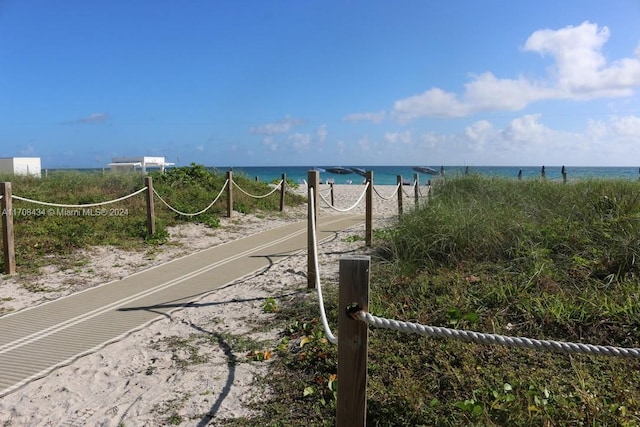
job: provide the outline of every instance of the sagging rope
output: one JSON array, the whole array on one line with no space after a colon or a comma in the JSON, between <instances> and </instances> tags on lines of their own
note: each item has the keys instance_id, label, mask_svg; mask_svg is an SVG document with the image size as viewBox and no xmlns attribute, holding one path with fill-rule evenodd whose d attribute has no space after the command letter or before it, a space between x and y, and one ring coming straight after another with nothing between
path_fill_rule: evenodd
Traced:
<instances>
[{"instance_id":1,"label":"sagging rope","mask_svg":"<svg viewBox=\"0 0 640 427\"><path fill-rule=\"evenodd\" d=\"M12 195L12 198L26 202L42 205L55 207L68 208L84 208L100 206L116 203L137 195L147 190L146 186L135 192L130 194L113 200L102 202L86 204L62 204L39 201L26 198L14 195Z\"/></svg>"},{"instance_id":2,"label":"sagging rope","mask_svg":"<svg viewBox=\"0 0 640 427\"><path fill-rule=\"evenodd\" d=\"M412 195L410 195L405 189L403 185L402 190L405 196L410 197L412 197ZM415 180L411 186L411 188L415 188L417 184L417 183Z\"/></svg>"},{"instance_id":3,"label":"sagging rope","mask_svg":"<svg viewBox=\"0 0 640 427\"><path fill-rule=\"evenodd\" d=\"M253 195L243 190L234 180L233 183L237 189L238 188L241 192L250 197L258 199L265 198L271 195L279 189L282 183L282 179L272 191L264 195Z\"/></svg>"},{"instance_id":4,"label":"sagging rope","mask_svg":"<svg viewBox=\"0 0 640 427\"><path fill-rule=\"evenodd\" d=\"M312 186L309 190L310 194L309 200L309 204L311 212L310 216L312 235L312 243L315 255L313 260L315 272L315 279L318 296L319 307L321 316L321 319L325 335L330 343L337 344L338 340L336 336L332 334L327 319L324 304L321 286L319 269L318 254L318 249L316 233L315 211L314 196L314 189Z\"/></svg>"},{"instance_id":5,"label":"sagging rope","mask_svg":"<svg viewBox=\"0 0 640 427\"><path fill-rule=\"evenodd\" d=\"M356 202L350 207L345 209L341 209L334 206L329 202L331 201L326 200L322 194L320 192L319 194L322 200L332 209L339 212L347 212L353 210L361 201L366 194L366 192L370 184L371 183L367 182L364 190Z\"/></svg>"},{"instance_id":6,"label":"sagging rope","mask_svg":"<svg viewBox=\"0 0 640 427\"><path fill-rule=\"evenodd\" d=\"M537 350L544 350L566 354L587 354L603 356L611 356L635 358L640 358L640 348L630 348L555 341L551 340L540 340L521 337L512 337L495 334L489 334L441 327L429 326L377 317L361 310L353 315L357 319L377 328L389 329L407 333L413 333L429 337L450 338L473 343L489 345L501 345L511 347L519 347Z\"/></svg>"},{"instance_id":7,"label":"sagging rope","mask_svg":"<svg viewBox=\"0 0 640 427\"><path fill-rule=\"evenodd\" d=\"M386 197L381 195L378 191L375 186L373 188L377 196L384 200L391 200L397 193L401 185L402 184L398 184L393 192L390 196Z\"/></svg>"},{"instance_id":8,"label":"sagging rope","mask_svg":"<svg viewBox=\"0 0 640 427\"><path fill-rule=\"evenodd\" d=\"M223 193L225 189L228 184L229 180L227 179L224 184L221 190L214 200L206 207L200 211L194 213L190 213L182 212L174 208L167 203L158 193L154 187L154 193L163 203L168 208L174 212L180 215L187 216L196 216L201 214L205 212L209 209L216 203Z\"/></svg>"}]
</instances>

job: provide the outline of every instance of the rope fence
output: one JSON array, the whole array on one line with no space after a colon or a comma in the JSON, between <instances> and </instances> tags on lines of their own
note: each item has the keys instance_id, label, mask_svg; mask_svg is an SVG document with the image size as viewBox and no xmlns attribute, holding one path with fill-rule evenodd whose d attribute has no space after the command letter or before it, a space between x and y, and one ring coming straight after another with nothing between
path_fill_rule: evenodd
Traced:
<instances>
[{"instance_id":1,"label":"rope fence","mask_svg":"<svg viewBox=\"0 0 640 427\"><path fill-rule=\"evenodd\" d=\"M309 269L317 289L319 311L324 332L328 341L338 345L338 376L340 383L336 406L336 426L366 425L366 404L368 327L391 330L399 332L416 334L426 337L453 339L476 344L524 348L539 351L547 351L564 354L577 354L633 358L640 358L640 348L630 348L517 337L425 325L374 316L368 312L370 257L344 256L340 259L338 318L338 336L332 332L327 320L321 287L316 234L315 188L313 184L309 187L309 220L310 246L308 250L312 265ZM314 178L310 176L309 182L314 183Z\"/></svg>"},{"instance_id":2,"label":"rope fence","mask_svg":"<svg viewBox=\"0 0 640 427\"><path fill-rule=\"evenodd\" d=\"M549 351L565 354L586 354L600 356L608 356L634 358L640 358L640 348L629 348L610 346L604 346L580 343L564 342L549 340L541 340L522 337L513 337L495 334L482 333L465 330L460 330L442 327L430 326L378 317L363 311L358 311L353 317L376 328L395 330L399 332L418 334L426 337L449 338L471 343L487 345L497 345Z\"/></svg>"},{"instance_id":3,"label":"rope fence","mask_svg":"<svg viewBox=\"0 0 640 427\"><path fill-rule=\"evenodd\" d=\"M144 187L128 195L115 199L107 201L94 203L84 204L63 204L48 202L40 201L22 197L16 195L12 195L12 198L18 200L39 205L54 207L77 209L94 207L103 206L123 201L127 199L135 196L147 190L147 187Z\"/></svg>"},{"instance_id":4,"label":"rope fence","mask_svg":"<svg viewBox=\"0 0 640 427\"><path fill-rule=\"evenodd\" d=\"M332 209L339 212L347 212L351 211L357 207L365 196L370 184L371 183L367 182L363 191L355 203L351 206L347 208L343 209L342 209L335 207L333 203L325 198L325 196L320 193L319 194L320 198Z\"/></svg>"},{"instance_id":5,"label":"rope fence","mask_svg":"<svg viewBox=\"0 0 640 427\"><path fill-rule=\"evenodd\" d=\"M282 180L270 191L263 195L252 195L232 179L232 174L228 171L228 177L217 196L202 210L195 212L184 212L171 205L153 188L152 178L148 176L144 179L145 183L144 187L130 194L110 200L101 202L81 204L67 204L37 200L12 194L11 182L0 182L1 221L2 227L4 270L5 274L16 274L15 251L15 241L13 227L13 215L14 209L12 204L13 200L54 208L83 210L119 203L145 192L147 193L146 207L147 215L147 231L149 235L155 234L155 209L153 201L153 196L157 197L166 208L179 215L193 217L204 213L213 207L227 189L227 216L231 218L233 196L231 190L232 186L250 198L261 199L272 195L280 189L280 211L284 210L284 198L287 188L292 189L287 183L285 174L282 175Z\"/></svg>"},{"instance_id":6,"label":"rope fence","mask_svg":"<svg viewBox=\"0 0 640 427\"><path fill-rule=\"evenodd\" d=\"M228 184L228 179L224 184L218 195L214 199L208 206L201 210L197 212L193 213L189 213L183 212L175 208L166 202L158 193L154 188L153 192L158 198L167 208L176 213L180 215L191 217L203 214L208 210L219 200Z\"/></svg>"}]
</instances>

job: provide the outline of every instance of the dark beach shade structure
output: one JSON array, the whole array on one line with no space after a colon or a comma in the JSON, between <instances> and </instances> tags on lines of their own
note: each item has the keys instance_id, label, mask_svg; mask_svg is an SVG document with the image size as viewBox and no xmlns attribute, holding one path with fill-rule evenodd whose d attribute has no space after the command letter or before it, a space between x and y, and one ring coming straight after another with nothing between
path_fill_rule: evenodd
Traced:
<instances>
[{"instance_id":1,"label":"dark beach shade structure","mask_svg":"<svg viewBox=\"0 0 640 427\"><path fill-rule=\"evenodd\" d=\"M329 167L331 168L326 168L326 171L330 173L339 174L344 175L353 173L352 170L344 167Z\"/></svg>"},{"instance_id":2,"label":"dark beach shade structure","mask_svg":"<svg viewBox=\"0 0 640 427\"><path fill-rule=\"evenodd\" d=\"M350 169L352 172L357 174L363 177L366 177L366 172L364 169L355 167L350 168Z\"/></svg>"},{"instance_id":3,"label":"dark beach shade structure","mask_svg":"<svg viewBox=\"0 0 640 427\"><path fill-rule=\"evenodd\" d=\"M431 175L437 175L438 173L437 171L429 167L423 166L415 166L417 167L413 167L413 170L417 172L423 173Z\"/></svg>"}]
</instances>

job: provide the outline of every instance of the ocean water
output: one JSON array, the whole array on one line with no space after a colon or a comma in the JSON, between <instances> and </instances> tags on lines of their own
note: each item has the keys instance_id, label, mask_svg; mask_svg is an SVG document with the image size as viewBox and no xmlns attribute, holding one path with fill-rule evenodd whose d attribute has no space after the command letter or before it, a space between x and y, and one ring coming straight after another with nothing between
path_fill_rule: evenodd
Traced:
<instances>
[{"instance_id":1,"label":"ocean water","mask_svg":"<svg viewBox=\"0 0 640 427\"><path fill-rule=\"evenodd\" d=\"M279 181L283 174L295 182L300 182L307 179L309 170L320 169L320 180L324 183L331 180L337 184L361 184L365 179L355 173L343 175L331 173L325 170L331 166L276 166L274 167L215 167L214 169L221 172L232 170L234 174L244 174L250 178L265 182ZM432 166L438 173L442 170L445 176L454 176L466 173L512 178L516 179L520 171L522 171L522 179L536 179L541 177L541 167L496 167L482 166L476 167L454 166ZM576 167L566 166L565 171L569 180L596 178L601 179L620 179L639 180L640 172L637 167ZM414 177L417 173L420 185L430 180L438 179L438 176L415 172L411 166L355 166L361 169L373 172L373 183L380 185L396 185L398 175L404 180L413 182ZM545 166L545 179L562 181L562 166Z\"/></svg>"},{"instance_id":2,"label":"ocean water","mask_svg":"<svg viewBox=\"0 0 640 427\"><path fill-rule=\"evenodd\" d=\"M461 166L431 166L439 175L431 175L417 172L410 166L347 166L346 168L354 167L367 171L372 171L374 184L381 185L396 185L398 175L404 180L412 183L416 174L421 185L430 180L439 179L440 170L444 172L444 177L460 175L465 173L512 178L516 179L521 170L523 179L536 179L541 177L541 167L529 167L507 166L498 167L490 166L473 166L469 167ZM300 183L308 178L308 171L315 169L320 169L320 182L325 183L330 180L337 184L360 184L364 181L363 177L355 173L343 175L331 173L326 170L332 166L257 166L245 167L217 166L208 168L223 174L232 169L235 175L242 174L250 178L265 182L279 181L284 173L288 179ZM640 180L640 170L636 167L579 167L565 166L568 181L593 178L598 179L617 179ZM545 179L562 181L562 166L545 166ZM49 172L69 170L88 172L108 171L108 169L96 168L77 169L69 168L67 169L48 169Z\"/></svg>"}]
</instances>

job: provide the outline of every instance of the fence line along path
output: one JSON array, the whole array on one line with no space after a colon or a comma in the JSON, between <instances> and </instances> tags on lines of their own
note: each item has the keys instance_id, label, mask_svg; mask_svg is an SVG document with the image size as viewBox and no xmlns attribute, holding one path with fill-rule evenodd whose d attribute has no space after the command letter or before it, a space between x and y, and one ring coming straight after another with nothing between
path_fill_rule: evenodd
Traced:
<instances>
[{"instance_id":1,"label":"fence line along path","mask_svg":"<svg viewBox=\"0 0 640 427\"><path fill-rule=\"evenodd\" d=\"M161 317L171 311L199 298L204 294L252 273L269 267L274 262L307 247L307 222L300 221L210 248L137 273L120 280L111 282L37 306L0 317L0 398L33 380L45 376L56 368L71 363L80 356L91 353ZM362 215L333 215L319 220L318 229L319 240L332 237L338 232L363 222Z\"/></svg>"}]
</instances>

